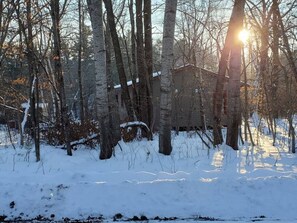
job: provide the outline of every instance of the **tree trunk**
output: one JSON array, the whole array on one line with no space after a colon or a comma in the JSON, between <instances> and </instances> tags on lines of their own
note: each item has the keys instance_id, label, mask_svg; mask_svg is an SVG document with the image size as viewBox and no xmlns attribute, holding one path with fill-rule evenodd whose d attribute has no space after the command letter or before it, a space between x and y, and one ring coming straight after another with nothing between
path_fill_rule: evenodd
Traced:
<instances>
[{"instance_id":1,"label":"tree trunk","mask_svg":"<svg viewBox=\"0 0 297 223\"><path fill-rule=\"evenodd\" d=\"M132 69L131 73L132 83L132 97L133 107L135 108L135 112L137 117L140 118L139 110L138 109L139 105L138 98L138 92L136 86L137 73L136 58L136 48L135 43L136 45L135 32L135 26L133 6L134 3L133 0L130 0L129 5L129 12L131 27L131 59L132 65L131 63Z\"/></svg>"},{"instance_id":2,"label":"tree trunk","mask_svg":"<svg viewBox=\"0 0 297 223\"><path fill-rule=\"evenodd\" d=\"M104 0L106 10L107 14L107 18L109 25L111 35L115 54L116 64L122 91L122 97L124 101L129 119L134 121L135 117L135 114L132 102L130 97L128 88L127 83L127 79L124 67L120 45L116 28L115 20L113 12L112 4L111 0Z\"/></svg>"},{"instance_id":3,"label":"tree trunk","mask_svg":"<svg viewBox=\"0 0 297 223\"><path fill-rule=\"evenodd\" d=\"M72 156L72 152L70 144L70 140L69 136L70 130L70 126L66 101L66 97L64 83L64 79L61 60L61 48L60 25L60 13L59 0L51 0L50 2L52 23L53 27L53 31L54 49L53 53L54 65L54 69L58 88L59 92L58 97L59 95L60 109L60 120L59 120L62 126L62 130L64 133L64 139L66 146L67 151L67 155Z\"/></svg>"},{"instance_id":4,"label":"tree trunk","mask_svg":"<svg viewBox=\"0 0 297 223\"><path fill-rule=\"evenodd\" d=\"M149 90L148 93L148 114L150 127L152 130L153 118L154 117L153 110L152 98L153 92L153 50L152 39L152 27L151 14L152 16L151 7L151 0L144 0L144 10L143 8L144 14L144 40L145 46L144 44L145 57L145 61L147 66L149 85L150 92Z\"/></svg>"},{"instance_id":5,"label":"tree trunk","mask_svg":"<svg viewBox=\"0 0 297 223\"><path fill-rule=\"evenodd\" d=\"M144 52L143 33L142 11L142 1L144 0L140 0L136 1L136 22L137 36L136 40L137 44L137 65L138 69L139 85L139 89L141 89L139 92L139 102L140 108L139 106L141 121L143 122L150 126L151 122L151 119L150 114L151 110L149 106L151 103L152 98L151 95L151 91L148 71L147 68Z\"/></svg>"},{"instance_id":6,"label":"tree trunk","mask_svg":"<svg viewBox=\"0 0 297 223\"><path fill-rule=\"evenodd\" d=\"M238 20L238 12L240 9L242 2L242 0L236 0L233 8L226 37L224 46L221 54L221 58L219 63L219 67L217 79L216 86L213 99L213 112L214 114L213 127L214 145L222 144L223 140L221 128L221 123L223 104L223 96L225 89L226 78L226 74L230 52L232 47L233 43L237 37L238 26L240 26L240 20Z\"/></svg>"},{"instance_id":7,"label":"tree trunk","mask_svg":"<svg viewBox=\"0 0 297 223\"><path fill-rule=\"evenodd\" d=\"M239 149L238 148L238 143L239 129L241 122L241 118L240 95L240 87L241 65L241 52L242 44L239 38L236 38L236 36L243 27L244 10L245 0L236 0L234 4L234 9L236 9L235 15L238 23L234 33L233 34L235 37L233 41L233 46L231 47L229 71L228 94L228 100L227 133L226 144L230 146L235 150Z\"/></svg>"},{"instance_id":8,"label":"tree trunk","mask_svg":"<svg viewBox=\"0 0 297 223\"><path fill-rule=\"evenodd\" d=\"M163 31L162 54L162 67L161 71L160 94L160 123L159 146L159 152L165 155L170 155L172 150L171 140L172 104L172 70L174 66L173 61L174 57L173 52L174 39L175 25L176 14L177 4L177 0L166 0L165 6L164 25Z\"/></svg>"},{"instance_id":9,"label":"tree trunk","mask_svg":"<svg viewBox=\"0 0 297 223\"><path fill-rule=\"evenodd\" d=\"M105 40L106 46L106 72L107 78L108 94L109 114L109 118L110 126L112 137L112 145L115 146L121 139L120 123L119 106L118 102L116 100L116 93L114 87L114 83L112 78L111 59L111 54L110 52L112 48L111 38L109 30L108 23L107 22L106 31L106 36Z\"/></svg>"},{"instance_id":10,"label":"tree trunk","mask_svg":"<svg viewBox=\"0 0 297 223\"><path fill-rule=\"evenodd\" d=\"M94 54L95 60L96 84L96 92L97 112L99 117L100 133L100 145L101 149L99 159L109 159L112 155L113 145L112 147L111 130L109 121L108 100L107 80L106 71L106 53L104 35L103 19L102 10L102 0L87 0L93 31Z\"/></svg>"},{"instance_id":11,"label":"tree trunk","mask_svg":"<svg viewBox=\"0 0 297 223\"><path fill-rule=\"evenodd\" d=\"M82 9L81 4L81 0L78 0L79 21L79 35L78 54L78 76L79 98L80 116L81 124L83 125L85 121L84 100L83 97L82 74L82 65L81 67L82 61L82 15L81 11Z\"/></svg>"},{"instance_id":12,"label":"tree trunk","mask_svg":"<svg viewBox=\"0 0 297 223\"><path fill-rule=\"evenodd\" d=\"M38 89L38 85L35 59L34 52L33 38L32 15L32 4L31 0L26 1L26 7L27 31L27 35L26 35L24 26L22 28L25 36L27 48L28 71L30 76L30 92L29 94L30 102L31 124L32 122L31 131L34 142L36 159L37 162L40 161L40 145L39 134L38 105L38 101L36 97Z\"/></svg>"}]
</instances>

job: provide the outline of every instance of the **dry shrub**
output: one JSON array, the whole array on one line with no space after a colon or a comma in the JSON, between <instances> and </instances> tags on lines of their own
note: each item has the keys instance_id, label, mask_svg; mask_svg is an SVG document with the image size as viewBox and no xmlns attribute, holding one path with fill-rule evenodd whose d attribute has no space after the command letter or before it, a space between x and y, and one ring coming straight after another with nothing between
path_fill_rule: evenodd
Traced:
<instances>
[{"instance_id":1,"label":"dry shrub","mask_svg":"<svg viewBox=\"0 0 297 223\"><path fill-rule=\"evenodd\" d=\"M75 144L83 144L88 146L92 148L94 148L97 142L96 138L88 140L91 136L95 134L99 135L99 131L97 123L91 120L86 120L84 124L79 123L81 122L70 121L70 135L69 133L70 138L70 142L74 143ZM65 139L64 132L60 123L52 126L47 129L43 134L45 141L51 145L61 145L65 144ZM79 140L83 140L84 139L83 143L79 143Z\"/></svg>"},{"instance_id":2,"label":"dry shrub","mask_svg":"<svg viewBox=\"0 0 297 223\"><path fill-rule=\"evenodd\" d=\"M127 142L133 141L135 139L139 140L143 138L148 138L146 139L150 140L152 139L152 135L150 130L144 123L140 122L130 122L132 123L127 122L129 123L123 123L121 126L121 134L124 141Z\"/></svg>"}]
</instances>

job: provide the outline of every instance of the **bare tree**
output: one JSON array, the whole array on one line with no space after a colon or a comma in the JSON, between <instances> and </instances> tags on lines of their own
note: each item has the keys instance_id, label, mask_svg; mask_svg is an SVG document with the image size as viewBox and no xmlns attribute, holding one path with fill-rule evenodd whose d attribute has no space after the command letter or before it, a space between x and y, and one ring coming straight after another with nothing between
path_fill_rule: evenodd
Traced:
<instances>
[{"instance_id":1,"label":"bare tree","mask_svg":"<svg viewBox=\"0 0 297 223\"><path fill-rule=\"evenodd\" d=\"M109 114L110 129L111 129L110 133L112 134L111 139L112 137L112 143L114 147L121 139L120 124L119 105L117 101L116 100L116 94L114 86L114 82L112 76L111 62L111 58L112 42L108 25L108 23L107 23L105 35L106 51L106 73L107 77L108 93Z\"/></svg>"},{"instance_id":2,"label":"bare tree","mask_svg":"<svg viewBox=\"0 0 297 223\"><path fill-rule=\"evenodd\" d=\"M241 65L241 55L242 43L238 37L233 39L233 44L231 48L230 55L229 69L228 94L228 100L227 133L226 144L230 146L235 150L237 150L238 146L239 128L241 124L240 87ZM236 27L235 31L233 35L236 36L243 27L244 11L245 0L239 0L234 2L234 16L238 23Z\"/></svg>"},{"instance_id":3,"label":"bare tree","mask_svg":"<svg viewBox=\"0 0 297 223\"><path fill-rule=\"evenodd\" d=\"M101 149L99 159L109 159L112 155L112 148L113 148L110 130L111 131L109 120L108 101L107 79L106 72L106 50L105 45L104 34L102 6L102 0L87 0L93 31L94 53L95 61L96 83L96 91L97 111L99 120L100 128L100 145Z\"/></svg>"},{"instance_id":4,"label":"bare tree","mask_svg":"<svg viewBox=\"0 0 297 223\"><path fill-rule=\"evenodd\" d=\"M145 122L146 124L150 126L151 122L152 110L150 105L152 105L152 101L151 103L152 97L151 90L150 79L145 58L145 53L143 37L143 21L142 10L143 12L142 1L144 0L138 0L140 1L136 1L136 30L137 36L136 40L137 44L137 62L139 82L139 88L141 89L139 92L139 106L141 121Z\"/></svg>"},{"instance_id":5,"label":"bare tree","mask_svg":"<svg viewBox=\"0 0 297 223\"><path fill-rule=\"evenodd\" d=\"M221 128L221 122L223 105L224 91L225 91L226 75L230 53L233 47L234 40L236 42L236 46L234 52L233 50L233 55L240 55L240 49L238 48L239 40L236 40L238 32L242 26L243 15L244 9L243 11L245 0L235 0L229 24L224 46L222 50L219 64L219 68L215 91L213 100L214 110L213 132L214 138L214 145L222 144L223 140ZM231 80L231 86L234 82L235 85L231 87L237 87L238 81L238 75L240 76L240 70L237 75L236 72L241 68L237 66L239 61L235 61L239 59L233 56L233 60L232 64L233 68L232 73L234 80ZM234 123L234 128L238 128L238 123ZM238 112L237 108L233 108L233 112ZM238 122L238 117L236 114L236 120L233 121ZM238 96L233 94L233 98L236 97ZM238 94L238 92L235 93Z\"/></svg>"},{"instance_id":6,"label":"bare tree","mask_svg":"<svg viewBox=\"0 0 297 223\"><path fill-rule=\"evenodd\" d=\"M165 6L164 25L163 31L162 54L162 68L161 73L160 94L160 123L159 146L159 152L165 155L170 155L172 150L171 139L171 123L172 119L171 115L172 111L172 97L171 93L172 83L172 77L173 61L174 57L173 52L174 37L175 27L176 12L177 6L177 0L166 0Z\"/></svg>"},{"instance_id":7,"label":"bare tree","mask_svg":"<svg viewBox=\"0 0 297 223\"><path fill-rule=\"evenodd\" d=\"M81 123L82 124L84 124L85 118L84 100L83 95L82 75L82 35L82 24L84 20L83 17L82 10L82 6L81 4L82 0L78 0L78 4L79 28L78 26L79 31L78 56L78 71L77 69L78 75L79 94L80 117Z\"/></svg>"},{"instance_id":8,"label":"bare tree","mask_svg":"<svg viewBox=\"0 0 297 223\"><path fill-rule=\"evenodd\" d=\"M66 97L64 83L64 79L61 60L61 48L60 25L61 14L60 9L60 4L59 0L50 0L50 10L52 21L54 48L53 54L54 66L54 70L56 78L56 85L59 91L58 95L59 99L60 113L58 118L60 119L58 123L61 123L62 127L62 131L64 132L64 139L66 146L67 151L67 155L72 156L72 152L70 144L70 125L67 106L66 101ZM66 2L65 0L64 5L65 7ZM63 9L64 11L64 6Z\"/></svg>"},{"instance_id":9,"label":"bare tree","mask_svg":"<svg viewBox=\"0 0 297 223\"><path fill-rule=\"evenodd\" d=\"M152 98L153 92L152 80L153 76L153 54L152 33L152 19L151 21L152 11L151 0L144 0L144 5L143 9L144 17L143 15L144 21L144 43L145 59L148 75L148 96L147 94L148 100L148 110L149 124L151 129L153 128L152 123L153 125L153 115L154 117L153 110Z\"/></svg>"},{"instance_id":10,"label":"bare tree","mask_svg":"<svg viewBox=\"0 0 297 223\"><path fill-rule=\"evenodd\" d=\"M121 49L117 32L114 14L111 0L104 0L104 2L107 14L107 19L112 39L115 55L117 69L119 76L121 86L122 94L123 99L125 104L128 116L130 120L134 120L135 118L135 111L130 97L128 88L127 83L127 79L124 67L124 65L122 57Z\"/></svg>"}]
</instances>

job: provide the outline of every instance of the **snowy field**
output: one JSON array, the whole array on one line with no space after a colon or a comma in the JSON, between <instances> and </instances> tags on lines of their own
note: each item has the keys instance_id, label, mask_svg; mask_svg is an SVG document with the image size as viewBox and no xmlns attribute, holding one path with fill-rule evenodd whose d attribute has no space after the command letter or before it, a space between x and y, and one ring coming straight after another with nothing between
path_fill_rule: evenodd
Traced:
<instances>
[{"instance_id":1,"label":"snowy field","mask_svg":"<svg viewBox=\"0 0 297 223\"><path fill-rule=\"evenodd\" d=\"M215 222L250 222L254 221L271 222L297 222L297 156L287 152L285 133L285 127L278 132L278 139L276 147L271 146L271 138L266 134L259 133L254 135L254 140L260 144L255 147L244 145L237 152L225 146L215 149L208 149L201 141L196 133L181 133L177 135L173 134L173 154L167 157L158 153L158 138L156 134L153 141L142 140L128 143L120 142L115 151L115 155L109 160L101 162L98 158L99 150L79 147L72 157L67 156L65 150L45 145L41 146L41 162L36 163L34 152L31 145L27 145L21 148L17 145L17 136L13 136L15 150L11 144L6 131L0 131L0 222L4 220L31 219L54 221L71 220L101 219L105 222L116 220L123 221L129 219L148 219L152 222L177 218L176 222L182 221L188 222L217 220ZM266 133L264 125L262 132Z\"/></svg>"}]
</instances>

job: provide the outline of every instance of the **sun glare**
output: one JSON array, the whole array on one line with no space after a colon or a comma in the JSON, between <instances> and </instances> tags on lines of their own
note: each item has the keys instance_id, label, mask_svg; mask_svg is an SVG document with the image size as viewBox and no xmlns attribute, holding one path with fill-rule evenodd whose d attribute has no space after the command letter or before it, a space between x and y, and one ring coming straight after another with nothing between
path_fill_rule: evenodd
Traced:
<instances>
[{"instance_id":1,"label":"sun glare","mask_svg":"<svg viewBox=\"0 0 297 223\"><path fill-rule=\"evenodd\" d=\"M244 29L240 31L239 36L238 36L240 40L244 43L246 43L249 37L249 32L246 30Z\"/></svg>"}]
</instances>

